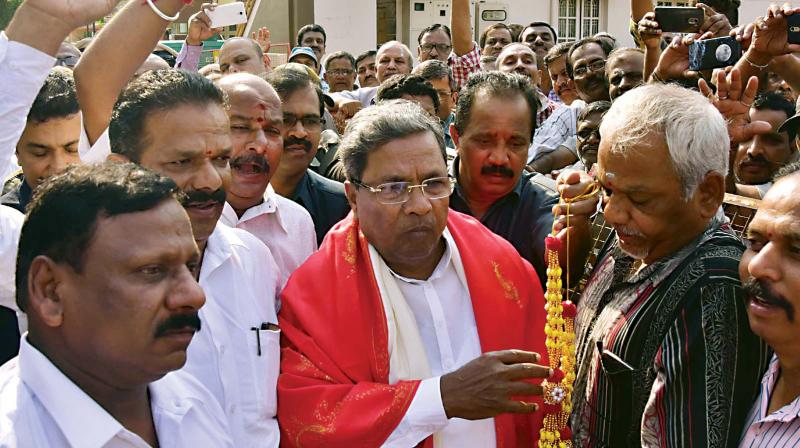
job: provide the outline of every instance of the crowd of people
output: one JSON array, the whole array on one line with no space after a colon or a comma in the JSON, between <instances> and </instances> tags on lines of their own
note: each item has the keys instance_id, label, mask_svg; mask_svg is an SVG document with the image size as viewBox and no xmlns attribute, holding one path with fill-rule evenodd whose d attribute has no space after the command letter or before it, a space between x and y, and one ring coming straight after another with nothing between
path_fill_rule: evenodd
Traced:
<instances>
[{"instance_id":1,"label":"crowd of people","mask_svg":"<svg viewBox=\"0 0 800 448\"><path fill-rule=\"evenodd\" d=\"M795 105L800 88L800 44L791 43L788 21L800 8L773 5L752 23L738 23L738 0L697 3L704 17L699 34L662 32L650 0L631 0L631 27L635 48L623 48L608 32L566 43L550 23L494 24L473 41L469 0L451 0L451 23L430 25L418 35L416 53L398 40L359 55L328 48L326 30L316 23L301 27L286 64L273 66L269 29L224 41L217 62L200 67L203 42L216 36L206 3L189 19L187 37L173 61L162 59L159 38L189 0L129 1L89 42L64 41L73 30L108 15L119 0L24 0L0 38L0 174L4 181L0 220L0 447L531 447L800 447L800 352L797 348L800 264L800 116ZM734 66L710 71L690 71L689 48L694 42L734 36L744 51ZM729 193L757 209L743 234L735 231L722 206ZM570 417L560 432L543 423L556 407ZM561 287L568 301L556 310L544 304ZM574 308L574 328L551 318ZM553 360L556 338L573 352ZM567 328L554 337L551 325Z\"/></svg>"}]
</instances>

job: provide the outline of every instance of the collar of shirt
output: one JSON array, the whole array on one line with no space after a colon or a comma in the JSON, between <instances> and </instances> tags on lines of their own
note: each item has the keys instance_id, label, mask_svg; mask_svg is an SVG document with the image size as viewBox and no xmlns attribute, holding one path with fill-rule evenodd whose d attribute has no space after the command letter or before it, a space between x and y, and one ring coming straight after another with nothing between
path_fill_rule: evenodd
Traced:
<instances>
[{"instance_id":1,"label":"collar of shirt","mask_svg":"<svg viewBox=\"0 0 800 448\"><path fill-rule=\"evenodd\" d=\"M240 224L257 218L263 215L274 214L281 228L288 233L289 230L282 218L275 195L277 195L269 184L264 194L264 200L259 204L247 209L240 218L232 207L227 201L224 205L223 214L224 220L234 227Z\"/></svg>"},{"instance_id":2,"label":"collar of shirt","mask_svg":"<svg viewBox=\"0 0 800 448\"><path fill-rule=\"evenodd\" d=\"M220 222L218 222L213 232L208 238L202 262L200 274L200 281L201 285L211 273L231 258L233 253L232 246L237 244L246 247L246 245L242 240L238 238L233 228L228 227Z\"/></svg>"},{"instance_id":3,"label":"collar of shirt","mask_svg":"<svg viewBox=\"0 0 800 448\"><path fill-rule=\"evenodd\" d=\"M445 250L439 262L429 278L425 280L413 279L405 277L397 273L390 269L393 276L406 283L413 284L420 284L433 281L441 277L450 266L452 259L452 254L451 245L455 245L455 243L446 227L442 236L445 242Z\"/></svg>"},{"instance_id":4,"label":"collar of shirt","mask_svg":"<svg viewBox=\"0 0 800 448\"><path fill-rule=\"evenodd\" d=\"M49 412L72 447L102 447L120 433L134 434L128 430L66 376L48 359L28 342L26 333L22 338L18 361L20 378ZM183 416L189 411L193 400L181 398L178 390L174 390L173 386L160 388L157 381L149 385L151 405L153 412L154 423L158 423L156 410L162 410L177 416Z\"/></svg>"},{"instance_id":5,"label":"collar of shirt","mask_svg":"<svg viewBox=\"0 0 800 448\"><path fill-rule=\"evenodd\" d=\"M787 404L771 414L768 414L769 404L777 381L780 375L780 364L778 356L774 354L769 367L762 380L762 391L761 406L757 420L753 423L776 422L789 423L796 419L800 418L800 396L795 398L792 402Z\"/></svg>"}]
</instances>

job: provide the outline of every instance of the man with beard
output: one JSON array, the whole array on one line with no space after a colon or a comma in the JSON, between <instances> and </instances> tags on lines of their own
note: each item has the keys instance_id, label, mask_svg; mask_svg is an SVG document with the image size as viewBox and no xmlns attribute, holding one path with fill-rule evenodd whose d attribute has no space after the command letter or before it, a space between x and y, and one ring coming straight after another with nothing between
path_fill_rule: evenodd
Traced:
<instances>
[{"instance_id":1,"label":"man with beard","mask_svg":"<svg viewBox=\"0 0 800 448\"><path fill-rule=\"evenodd\" d=\"M644 67L644 51L637 48L622 48L613 51L609 56L605 69L605 74L607 81L609 98L611 102L626 92L644 83L643 75Z\"/></svg>"},{"instance_id":2,"label":"man with beard","mask_svg":"<svg viewBox=\"0 0 800 448\"><path fill-rule=\"evenodd\" d=\"M298 203L309 212L313 221L317 238L317 245L321 244L329 229L348 214L349 209L342 184L323 177L308 168L316 154L322 133L323 95L321 89L312 82L307 73L286 69L279 69L267 75L266 80L277 92L281 99L283 119L283 152L279 164L270 182L277 193Z\"/></svg>"},{"instance_id":3,"label":"man with beard","mask_svg":"<svg viewBox=\"0 0 800 448\"><path fill-rule=\"evenodd\" d=\"M611 103L606 101L597 101L589 105L578 114L578 121L576 138L577 142L576 147L579 159L579 162L572 166L575 169L581 169L587 172L591 172L594 165L597 161L597 157L600 141L600 127L604 114L611 108Z\"/></svg>"},{"instance_id":4,"label":"man with beard","mask_svg":"<svg viewBox=\"0 0 800 448\"><path fill-rule=\"evenodd\" d=\"M545 252L544 241L553 228L553 208L558 202L558 197L550 190L538 183L533 174L523 170L528 147L535 128L535 115L537 104L532 87L526 78L520 75L495 72L482 72L472 76L459 96L457 112L451 131L459 155L452 164L451 175L458 181L450 201L450 208L477 217L485 226L511 243L523 258L531 262L543 285L546 278ZM588 217L596 207L597 199L593 197L574 204L571 208L572 235L575 240L582 241L577 235L588 231ZM571 244L570 249L579 253L589 248L585 245ZM570 266L577 273L582 269L574 264Z\"/></svg>"},{"instance_id":5,"label":"man with beard","mask_svg":"<svg viewBox=\"0 0 800 448\"><path fill-rule=\"evenodd\" d=\"M226 419L216 400L193 376L177 371L187 361L187 348L202 326L197 311L205 302L203 291L191 274L200 257L187 216L178 199L181 194L172 180L131 164L80 165L46 181L35 193L20 238L16 280L18 305L29 317L29 330L23 337L19 356L0 368L0 439L4 446L36 447L73 446L231 446Z\"/></svg>"},{"instance_id":6,"label":"man with beard","mask_svg":"<svg viewBox=\"0 0 800 448\"><path fill-rule=\"evenodd\" d=\"M551 25L545 22L534 22L525 27L520 36L520 42L526 44L536 53L537 61L537 67L546 67L545 58L548 52L557 44L558 40L557 34ZM549 99L553 101L559 101L558 97L552 89L551 80L542 69L540 73L539 84L541 91L546 93Z\"/></svg>"},{"instance_id":7,"label":"man with beard","mask_svg":"<svg viewBox=\"0 0 800 448\"><path fill-rule=\"evenodd\" d=\"M762 198L772 186L772 179L776 172L785 165L797 159L798 153L796 136L798 119L794 113L796 109L781 94L774 92L765 92L756 97L749 111L750 122L768 122L771 130L753 136L748 140L739 143L733 163L733 172L728 181L729 191L748 197Z\"/></svg>"},{"instance_id":8,"label":"man with beard","mask_svg":"<svg viewBox=\"0 0 800 448\"><path fill-rule=\"evenodd\" d=\"M537 129L545 120L551 116L557 105L549 99L539 88L539 78L540 74L537 64L537 56L529 46L521 43L513 43L506 46L498 56L497 64L499 72L508 73L517 73L529 79L530 84L534 89L538 104L536 118L536 123Z\"/></svg>"},{"instance_id":9,"label":"man with beard","mask_svg":"<svg viewBox=\"0 0 800 448\"><path fill-rule=\"evenodd\" d=\"M382 45L378 50L376 56L376 77L379 84L396 74L409 74L414 66L411 52L406 45L398 41L391 41ZM360 109L374 104L378 86L373 87L362 87L356 90L339 92L331 95L339 109L343 111L348 119Z\"/></svg>"},{"instance_id":10,"label":"man with beard","mask_svg":"<svg viewBox=\"0 0 800 448\"><path fill-rule=\"evenodd\" d=\"M369 87L376 87L380 84L376 77L376 66L375 62L377 51L375 50L368 50L357 57L355 61L356 69L358 76L358 85L360 88Z\"/></svg>"},{"instance_id":11,"label":"man with beard","mask_svg":"<svg viewBox=\"0 0 800 448\"><path fill-rule=\"evenodd\" d=\"M800 435L800 419L798 413L800 406L800 372L796 372L800 359L797 353L797 338L800 333L798 320L800 265L796 256L796 246L800 238L797 223L800 218L800 168L795 162L780 171L773 187L765 196L747 231L747 247L740 263L739 270L746 295L748 317L752 330L769 344L775 353L761 383L760 392L751 409L745 424L740 447L763 448L781 446L796 446Z\"/></svg>"},{"instance_id":12,"label":"man with beard","mask_svg":"<svg viewBox=\"0 0 800 448\"><path fill-rule=\"evenodd\" d=\"M486 28L480 36L480 40L481 54L488 56L498 56L504 47L514 41L511 31L505 23L496 23Z\"/></svg>"},{"instance_id":13,"label":"man with beard","mask_svg":"<svg viewBox=\"0 0 800 448\"><path fill-rule=\"evenodd\" d=\"M588 104L595 101L610 100L606 83L606 77L605 73L606 61L612 49L607 40L591 37L582 39L571 46L565 61L567 73L574 82L579 97Z\"/></svg>"},{"instance_id":14,"label":"man with beard","mask_svg":"<svg viewBox=\"0 0 800 448\"><path fill-rule=\"evenodd\" d=\"M738 442L758 380L766 365L768 349L748 328L737 266L744 248L740 240L716 215L723 201L729 150L728 128L722 116L701 94L674 85L649 83L618 98L603 118L600 130L597 177L603 191L603 210L606 223L612 226L615 232L603 248L579 302L575 324L577 373L573 393L572 427L576 446L685 446L728 447Z\"/></svg>"},{"instance_id":15,"label":"man with beard","mask_svg":"<svg viewBox=\"0 0 800 448\"><path fill-rule=\"evenodd\" d=\"M290 276L317 248L314 225L308 212L294 202L275 193L269 182L279 165L283 151L282 129L283 123L280 98L272 87L261 78L250 74L242 73L224 77L216 85L227 94L232 146L231 159L231 183L226 192L226 202L220 221L230 226L249 231L263 242L270 250L281 273L280 285L284 285Z\"/></svg>"},{"instance_id":16,"label":"man with beard","mask_svg":"<svg viewBox=\"0 0 800 448\"><path fill-rule=\"evenodd\" d=\"M276 413L275 385L277 380L279 357L276 303L280 273L268 248L251 233L219 223L231 177L229 162L232 150L231 132L224 93L201 75L181 70L163 70L147 73L128 83L131 75L163 33L167 22L155 14L146 3L131 2L113 18L86 51L75 71L76 85L83 114L87 142L101 147L107 140L98 140L103 133L108 133L113 159L131 161L170 177L186 195L185 207L191 221L193 235L202 257L194 271L208 300L199 313L205 328L190 344L185 370L195 376L218 400L230 422L232 438L236 446L277 446L279 441ZM184 6L183 0L160 0L157 6L167 14L175 14ZM101 153L109 149L93 148L92 152ZM126 47L124 55L117 50Z\"/></svg>"}]
</instances>

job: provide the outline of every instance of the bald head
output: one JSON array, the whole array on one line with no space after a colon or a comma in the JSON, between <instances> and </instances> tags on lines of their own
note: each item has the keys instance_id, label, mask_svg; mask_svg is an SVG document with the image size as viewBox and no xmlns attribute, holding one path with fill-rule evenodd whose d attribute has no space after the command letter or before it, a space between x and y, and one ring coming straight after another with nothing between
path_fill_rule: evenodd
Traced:
<instances>
[{"instance_id":1,"label":"bald head","mask_svg":"<svg viewBox=\"0 0 800 448\"><path fill-rule=\"evenodd\" d=\"M134 76L139 76L145 72L152 70L170 69L171 68L165 60L159 56L151 53L148 56L144 62L136 71Z\"/></svg>"},{"instance_id":2,"label":"bald head","mask_svg":"<svg viewBox=\"0 0 800 448\"><path fill-rule=\"evenodd\" d=\"M217 82L217 86L227 94L231 102L234 102L234 97L249 96L256 98L267 104L275 105L280 108L280 99L274 88L261 77L248 73L235 73L222 78Z\"/></svg>"},{"instance_id":3,"label":"bald head","mask_svg":"<svg viewBox=\"0 0 800 448\"><path fill-rule=\"evenodd\" d=\"M378 51L376 57L377 79L381 83L393 75L398 74L409 74L413 67L412 53L408 47L399 41L389 41L381 46Z\"/></svg>"},{"instance_id":4,"label":"bald head","mask_svg":"<svg viewBox=\"0 0 800 448\"><path fill-rule=\"evenodd\" d=\"M241 37L228 39L220 48L219 59L220 68L223 74L229 74L243 72L255 75L259 75L267 71L266 58L259 44L253 39Z\"/></svg>"}]
</instances>

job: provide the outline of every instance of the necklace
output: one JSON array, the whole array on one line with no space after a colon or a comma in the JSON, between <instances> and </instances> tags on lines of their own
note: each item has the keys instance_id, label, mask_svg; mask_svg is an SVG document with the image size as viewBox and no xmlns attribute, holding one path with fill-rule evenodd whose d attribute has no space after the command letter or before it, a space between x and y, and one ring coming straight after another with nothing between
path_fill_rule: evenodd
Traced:
<instances>
[{"instance_id":1,"label":"necklace","mask_svg":"<svg viewBox=\"0 0 800 448\"><path fill-rule=\"evenodd\" d=\"M570 300L567 293L566 300L562 301L562 270L559 263L559 254L562 244L553 231L546 239L547 280L545 298L546 322L545 326L546 346L549 364L555 374L542 382L544 403L543 410L545 414L543 426L540 431L539 448L572 448L572 434L568 424L569 417L572 410L572 397L576 359L574 343L575 339L574 319L577 313L576 305ZM584 193L574 198L561 198L566 204L566 228L569 229L570 204L590 197L598 193L597 183L590 185ZM566 234L567 272L567 287L569 284L569 230Z\"/></svg>"}]
</instances>

